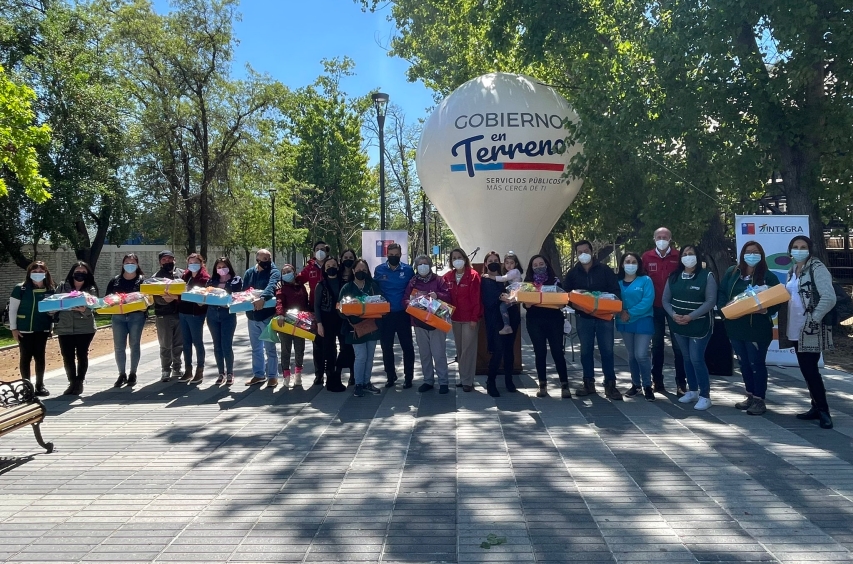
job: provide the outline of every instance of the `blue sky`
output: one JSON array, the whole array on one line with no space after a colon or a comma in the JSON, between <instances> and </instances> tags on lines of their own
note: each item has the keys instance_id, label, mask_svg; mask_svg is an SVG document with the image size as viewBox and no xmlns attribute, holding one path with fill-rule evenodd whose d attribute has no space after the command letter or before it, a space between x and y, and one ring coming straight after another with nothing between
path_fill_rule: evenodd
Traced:
<instances>
[{"instance_id":1,"label":"blue sky","mask_svg":"<svg viewBox=\"0 0 853 564\"><path fill-rule=\"evenodd\" d=\"M265 73L294 89L312 83L323 71L321 59L348 56L356 62L355 75L343 82L343 88L351 96L366 94L377 87L388 94L391 101L402 107L410 123L427 115L426 110L434 104L430 90L421 83L408 83L405 73L409 63L401 59L389 57L381 45L387 45L389 37L394 31L394 23L387 21L390 6L377 13L364 12L353 0L242 0L239 7L243 21L235 22L235 34L240 43L235 52L234 75L240 77L247 62L258 72ZM154 0L157 11L168 11L168 0Z\"/></svg>"}]
</instances>

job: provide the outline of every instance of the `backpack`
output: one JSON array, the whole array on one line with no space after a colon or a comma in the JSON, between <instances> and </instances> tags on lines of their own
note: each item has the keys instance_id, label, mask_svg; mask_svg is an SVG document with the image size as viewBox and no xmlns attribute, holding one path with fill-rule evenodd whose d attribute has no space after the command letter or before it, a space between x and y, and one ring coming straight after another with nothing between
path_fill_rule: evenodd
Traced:
<instances>
[{"instance_id":1,"label":"backpack","mask_svg":"<svg viewBox=\"0 0 853 564\"><path fill-rule=\"evenodd\" d=\"M836 298L836 303L832 309L827 313L822 321L823 325L834 326L853 317L853 300L847 293L833 278L832 285ZM820 296L815 287L815 291L819 302ZM812 267L812 280L813 278L813 265Z\"/></svg>"}]
</instances>

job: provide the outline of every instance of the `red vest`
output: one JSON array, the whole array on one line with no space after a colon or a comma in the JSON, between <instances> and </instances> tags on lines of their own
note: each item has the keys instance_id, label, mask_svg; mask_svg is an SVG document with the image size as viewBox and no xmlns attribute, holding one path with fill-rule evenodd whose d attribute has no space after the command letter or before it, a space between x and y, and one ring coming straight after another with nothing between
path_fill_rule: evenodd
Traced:
<instances>
[{"instance_id":1,"label":"red vest","mask_svg":"<svg viewBox=\"0 0 853 564\"><path fill-rule=\"evenodd\" d=\"M670 247L667 255L661 258L656 249L649 250L642 255L643 266L650 278L652 279L655 291L654 307L662 307L662 296L666 282L671 273L677 269L680 262L679 252L674 248Z\"/></svg>"}]
</instances>

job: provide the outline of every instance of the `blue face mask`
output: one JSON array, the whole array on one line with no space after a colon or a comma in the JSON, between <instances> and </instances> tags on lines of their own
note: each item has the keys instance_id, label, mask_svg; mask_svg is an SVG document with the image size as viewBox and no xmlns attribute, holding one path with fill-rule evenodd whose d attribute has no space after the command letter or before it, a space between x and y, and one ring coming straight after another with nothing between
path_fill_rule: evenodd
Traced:
<instances>
[{"instance_id":1,"label":"blue face mask","mask_svg":"<svg viewBox=\"0 0 853 564\"><path fill-rule=\"evenodd\" d=\"M748 266L753 267L757 265L757 264L761 262L761 254L757 253L748 253L744 255L744 261Z\"/></svg>"},{"instance_id":2,"label":"blue face mask","mask_svg":"<svg viewBox=\"0 0 853 564\"><path fill-rule=\"evenodd\" d=\"M809 256L809 251L806 249L794 249L791 251L791 255L795 262L800 263L804 262Z\"/></svg>"},{"instance_id":3,"label":"blue face mask","mask_svg":"<svg viewBox=\"0 0 853 564\"><path fill-rule=\"evenodd\" d=\"M624 270L626 274L630 275L634 275L636 274L638 269L638 265L636 264L624 264Z\"/></svg>"},{"instance_id":4,"label":"blue face mask","mask_svg":"<svg viewBox=\"0 0 853 564\"><path fill-rule=\"evenodd\" d=\"M196 273L200 271L201 269L201 264L193 263L192 264L188 264L188 270L192 272L192 273Z\"/></svg>"},{"instance_id":5,"label":"blue face mask","mask_svg":"<svg viewBox=\"0 0 853 564\"><path fill-rule=\"evenodd\" d=\"M294 281L295 277L294 273L290 272L284 274L282 278L284 282L291 283Z\"/></svg>"},{"instance_id":6,"label":"blue face mask","mask_svg":"<svg viewBox=\"0 0 853 564\"><path fill-rule=\"evenodd\" d=\"M132 274L136 272L138 267L137 266L137 265L132 263L128 263L123 265L123 270L127 273Z\"/></svg>"}]
</instances>

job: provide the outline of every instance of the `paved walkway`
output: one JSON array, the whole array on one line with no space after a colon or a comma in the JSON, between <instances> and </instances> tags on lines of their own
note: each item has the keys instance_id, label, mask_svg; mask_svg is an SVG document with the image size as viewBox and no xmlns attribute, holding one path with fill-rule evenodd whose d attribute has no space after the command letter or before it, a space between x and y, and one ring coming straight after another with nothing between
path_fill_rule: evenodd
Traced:
<instances>
[{"instance_id":1,"label":"paved walkway","mask_svg":"<svg viewBox=\"0 0 853 564\"><path fill-rule=\"evenodd\" d=\"M740 398L739 377L712 379L713 408L702 414L667 397L650 404L640 398L612 403L601 397L560 400L554 375L554 398L538 399L529 373L521 377L522 393L490 399L479 380L476 393L422 394L399 387L365 399L320 390L245 389L242 378L230 389L214 387L210 377L198 388L175 382L160 384L156 343L144 348L139 385L133 390L111 388L116 373L111 357L93 364L82 398L50 397L44 435L58 447L52 455L41 454L30 432L24 429L0 439L0 562L632 562L853 562L853 422L853 383L847 373L825 371L836 428L828 432L792 416L807 407L807 395L797 369L773 369L766 417L750 417L730 407ZM242 320L236 344L239 367L249 365L248 341ZM62 392L64 375L53 372L47 380L51 391ZM617 363L623 389L628 381L625 359ZM580 381L578 356L570 374L573 386ZM524 343L525 368L533 366L529 343ZM507 542L483 549L489 535ZM373 380L384 382L378 357Z\"/></svg>"}]
</instances>

